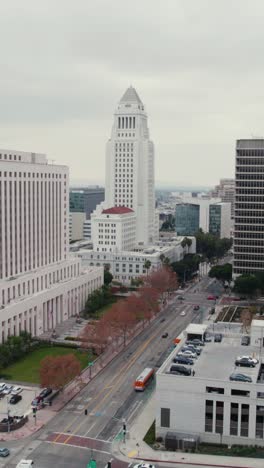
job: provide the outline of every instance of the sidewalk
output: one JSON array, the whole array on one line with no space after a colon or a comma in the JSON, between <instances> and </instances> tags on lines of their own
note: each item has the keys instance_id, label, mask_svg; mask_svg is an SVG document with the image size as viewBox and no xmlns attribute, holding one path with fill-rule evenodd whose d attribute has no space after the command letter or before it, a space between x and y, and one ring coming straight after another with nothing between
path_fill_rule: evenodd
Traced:
<instances>
[{"instance_id":1,"label":"sidewalk","mask_svg":"<svg viewBox=\"0 0 264 468\"><path fill-rule=\"evenodd\" d=\"M33 417L33 413L28 416L29 420L24 426L17 430L9 433L5 432L6 433L0 433L0 441L9 441L20 440L27 437L31 436L32 434L36 432L44 426L54 417L55 413L50 410L51 409L46 408L45 410L42 410L37 413L37 417L36 422Z\"/></svg>"},{"instance_id":2,"label":"sidewalk","mask_svg":"<svg viewBox=\"0 0 264 468\"><path fill-rule=\"evenodd\" d=\"M138 462L139 459L153 463L166 463L178 465L184 467L185 465L194 467L207 468L213 467L222 468L264 468L264 460L251 458L218 456L214 455L208 455L194 454L182 452L171 452L163 450L154 450L142 440L155 418L155 393L145 406L144 411L140 413L132 427L128 427L128 435L125 443L121 441L113 441L113 455L117 458L129 463Z\"/></svg>"}]
</instances>

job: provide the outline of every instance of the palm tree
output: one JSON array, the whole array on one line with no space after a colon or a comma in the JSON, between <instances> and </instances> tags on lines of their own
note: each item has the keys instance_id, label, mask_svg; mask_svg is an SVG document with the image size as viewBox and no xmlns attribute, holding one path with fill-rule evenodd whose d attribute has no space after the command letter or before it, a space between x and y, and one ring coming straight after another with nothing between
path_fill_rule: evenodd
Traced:
<instances>
[{"instance_id":1,"label":"palm tree","mask_svg":"<svg viewBox=\"0 0 264 468\"><path fill-rule=\"evenodd\" d=\"M151 265L151 261L150 260L146 260L144 264L144 269L146 269L147 270L147 274L148 276L148 271L150 269Z\"/></svg>"},{"instance_id":2,"label":"palm tree","mask_svg":"<svg viewBox=\"0 0 264 468\"><path fill-rule=\"evenodd\" d=\"M192 239L188 238L184 238L186 239L186 244L188 248L188 254L189 252L189 248L191 247L192 243Z\"/></svg>"}]
</instances>

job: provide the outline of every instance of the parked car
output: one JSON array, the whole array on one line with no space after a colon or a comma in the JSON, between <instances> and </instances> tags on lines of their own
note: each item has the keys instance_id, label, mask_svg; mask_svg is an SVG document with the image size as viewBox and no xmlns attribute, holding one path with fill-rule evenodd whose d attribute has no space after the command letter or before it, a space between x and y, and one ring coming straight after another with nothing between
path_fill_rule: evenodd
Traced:
<instances>
[{"instance_id":1,"label":"parked car","mask_svg":"<svg viewBox=\"0 0 264 468\"><path fill-rule=\"evenodd\" d=\"M258 359L248 355L243 355L245 356L239 356L238 355L237 360L246 359L250 360L251 361L255 364L258 364L259 360Z\"/></svg>"},{"instance_id":2,"label":"parked car","mask_svg":"<svg viewBox=\"0 0 264 468\"><path fill-rule=\"evenodd\" d=\"M6 457L10 455L10 450L7 448L2 448L1 446L0 451L0 457Z\"/></svg>"},{"instance_id":3,"label":"parked car","mask_svg":"<svg viewBox=\"0 0 264 468\"><path fill-rule=\"evenodd\" d=\"M168 337L168 333L166 331L162 336L162 338L167 338Z\"/></svg>"},{"instance_id":4,"label":"parked car","mask_svg":"<svg viewBox=\"0 0 264 468\"><path fill-rule=\"evenodd\" d=\"M248 346L250 343L250 337L246 335L244 336L242 336L241 343L241 345L246 346Z\"/></svg>"},{"instance_id":5,"label":"parked car","mask_svg":"<svg viewBox=\"0 0 264 468\"><path fill-rule=\"evenodd\" d=\"M9 384L6 384L6 385L2 393L5 395L10 394L14 386Z\"/></svg>"},{"instance_id":6,"label":"parked car","mask_svg":"<svg viewBox=\"0 0 264 468\"><path fill-rule=\"evenodd\" d=\"M236 359L235 364L236 366L249 367L255 367L256 365L256 363L246 357L242 357L244 358L240 358Z\"/></svg>"},{"instance_id":7,"label":"parked car","mask_svg":"<svg viewBox=\"0 0 264 468\"><path fill-rule=\"evenodd\" d=\"M4 383L0 383L0 392L1 392L5 389L6 385L6 383L2 382Z\"/></svg>"},{"instance_id":8,"label":"parked car","mask_svg":"<svg viewBox=\"0 0 264 468\"><path fill-rule=\"evenodd\" d=\"M178 300L184 300L184 297L181 295L179 295L178 298Z\"/></svg>"},{"instance_id":9,"label":"parked car","mask_svg":"<svg viewBox=\"0 0 264 468\"><path fill-rule=\"evenodd\" d=\"M174 363L182 364L187 365L193 365L194 363L193 359L187 357L181 356L176 356L173 360Z\"/></svg>"},{"instance_id":10,"label":"parked car","mask_svg":"<svg viewBox=\"0 0 264 468\"><path fill-rule=\"evenodd\" d=\"M200 347L190 344L189 344L185 346L184 345L184 349L188 350L188 349L197 354L198 355L200 355L202 350Z\"/></svg>"},{"instance_id":11,"label":"parked car","mask_svg":"<svg viewBox=\"0 0 264 468\"><path fill-rule=\"evenodd\" d=\"M142 463L134 465L134 467L132 468L155 468L155 465L147 463Z\"/></svg>"},{"instance_id":12,"label":"parked car","mask_svg":"<svg viewBox=\"0 0 264 468\"><path fill-rule=\"evenodd\" d=\"M10 404L15 404L22 400L22 396L18 394L14 395L12 395L9 401Z\"/></svg>"},{"instance_id":13,"label":"parked car","mask_svg":"<svg viewBox=\"0 0 264 468\"><path fill-rule=\"evenodd\" d=\"M170 372L173 373L180 375L184 375L189 376L191 375L191 369L181 365L172 365L170 369Z\"/></svg>"},{"instance_id":14,"label":"parked car","mask_svg":"<svg viewBox=\"0 0 264 468\"><path fill-rule=\"evenodd\" d=\"M200 306L199 305L195 305L193 308L194 311L195 309L195 311L200 309Z\"/></svg>"},{"instance_id":15,"label":"parked car","mask_svg":"<svg viewBox=\"0 0 264 468\"><path fill-rule=\"evenodd\" d=\"M160 321L160 323L163 323L165 320L164 316Z\"/></svg>"},{"instance_id":16,"label":"parked car","mask_svg":"<svg viewBox=\"0 0 264 468\"><path fill-rule=\"evenodd\" d=\"M213 295L209 295L207 298L207 300L216 300L217 298L217 296Z\"/></svg>"},{"instance_id":17,"label":"parked car","mask_svg":"<svg viewBox=\"0 0 264 468\"><path fill-rule=\"evenodd\" d=\"M214 337L214 342L222 342L223 336L220 332L219 334L215 334Z\"/></svg>"},{"instance_id":18,"label":"parked car","mask_svg":"<svg viewBox=\"0 0 264 468\"><path fill-rule=\"evenodd\" d=\"M43 400L43 398L39 396L38 396L36 397L35 397L33 401L32 400L31 404L33 407L35 406L38 406Z\"/></svg>"},{"instance_id":19,"label":"parked car","mask_svg":"<svg viewBox=\"0 0 264 468\"><path fill-rule=\"evenodd\" d=\"M180 314L180 316L185 316L186 314L185 310L184 312L183 310Z\"/></svg>"},{"instance_id":20,"label":"parked car","mask_svg":"<svg viewBox=\"0 0 264 468\"><path fill-rule=\"evenodd\" d=\"M52 388L45 388L40 392L39 397L43 399L45 398L52 393Z\"/></svg>"},{"instance_id":21,"label":"parked car","mask_svg":"<svg viewBox=\"0 0 264 468\"><path fill-rule=\"evenodd\" d=\"M184 350L186 351L182 351L178 353L178 356L182 356L187 357L194 359L198 358L197 357L197 354L193 352L190 350Z\"/></svg>"},{"instance_id":22,"label":"parked car","mask_svg":"<svg viewBox=\"0 0 264 468\"><path fill-rule=\"evenodd\" d=\"M235 381L246 382L250 382L251 384L252 380L251 377L248 376L243 374L236 373L232 373L229 378L230 381Z\"/></svg>"},{"instance_id":23,"label":"parked car","mask_svg":"<svg viewBox=\"0 0 264 468\"><path fill-rule=\"evenodd\" d=\"M17 386L13 387L13 388L11 392L12 395L16 395L22 392L23 388L18 386Z\"/></svg>"},{"instance_id":24,"label":"parked car","mask_svg":"<svg viewBox=\"0 0 264 468\"><path fill-rule=\"evenodd\" d=\"M191 340L187 340L186 343L187 344L193 344L199 346L204 346L204 342L198 339L195 338Z\"/></svg>"}]
</instances>

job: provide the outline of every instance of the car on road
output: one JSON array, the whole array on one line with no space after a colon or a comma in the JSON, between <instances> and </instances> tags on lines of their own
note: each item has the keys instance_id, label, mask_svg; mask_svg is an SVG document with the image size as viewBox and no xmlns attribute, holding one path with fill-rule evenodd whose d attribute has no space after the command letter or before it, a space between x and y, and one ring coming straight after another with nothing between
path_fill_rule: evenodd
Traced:
<instances>
[{"instance_id":1,"label":"car on road","mask_svg":"<svg viewBox=\"0 0 264 468\"><path fill-rule=\"evenodd\" d=\"M134 468L155 468L155 465L147 463L139 463L141 464L137 464L132 467Z\"/></svg>"},{"instance_id":2,"label":"car on road","mask_svg":"<svg viewBox=\"0 0 264 468\"><path fill-rule=\"evenodd\" d=\"M235 364L236 366L249 367L255 367L256 365L256 363L252 360L249 358L246 357L236 358Z\"/></svg>"},{"instance_id":3,"label":"car on road","mask_svg":"<svg viewBox=\"0 0 264 468\"><path fill-rule=\"evenodd\" d=\"M52 393L52 388L45 388L40 392L39 396L42 400L43 399L45 398Z\"/></svg>"},{"instance_id":4,"label":"car on road","mask_svg":"<svg viewBox=\"0 0 264 468\"><path fill-rule=\"evenodd\" d=\"M187 365L193 365L194 363L193 359L187 357L181 356L176 356L173 360L174 363L182 364Z\"/></svg>"},{"instance_id":5,"label":"car on road","mask_svg":"<svg viewBox=\"0 0 264 468\"><path fill-rule=\"evenodd\" d=\"M7 384L6 385L2 393L5 395L6 395L10 394L13 388L13 385Z\"/></svg>"},{"instance_id":6,"label":"car on road","mask_svg":"<svg viewBox=\"0 0 264 468\"><path fill-rule=\"evenodd\" d=\"M163 323L165 320L164 316L160 321L160 323Z\"/></svg>"},{"instance_id":7,"label":"car on road","mask_svg":"<svg viewBox=\"0 0 264 468\"><path fill-rule=\"evenodd\" d=\"M229 378L230 381L248 382L251 383L252 381L251 377L248 376L244 374L234 373L232 373Z\"/></svg>"},{"instance_id":8,"label":"car on road","mask_svg":"<svg viewBox=\"0 0 264 468\"><path fill-rule=\"evenodd\" d=\"M184 312L183 310L180 314L180 316L185 316L186 314L185 310Z\"/></svg>"},{"instance_id":9,"label":"car on road","mask_svg":"<svg viewBox=\"0 0 264 468\"><path fill-rule=\"evenodd\" d=\"M10 404L15 404L22 400L22 396L18 394L14 395L12 395L9 401Z\"/></svg>"},{"instance_id":10,"label":"car on road","mask_svg":"<svg viewBox=\"0 0 264 468\"><path fill-rule=\"evenodd\" d=\"M179 295L177 299L180 300L184 300L184 297L181 295Z\"/></svg>"},{"instance_id":11,"label":"car on road","mask_svg":"<svg viewBox=\"0 0 264 468\"><path fill-rule=\"evenodd\" d=\"M17 386L13 387L13 388L11 392L12 395L16 395L22 392L23 388L18 386Z\"/></svg>"},{"instance_id":12,"label":"car on road","mask_svg":"<svg viewBox=\"0 0 264 468\"><path fill-rule=\"evenodd\" d=\"M209 295L207 298L207 300L216 300L217 298L217 296L213 295Z\"/></svg>"},{"instance_id":13,"label":"car on road","mask_svg":"<svg viewBox=\"0 0 264 468\"><path fill-rule=\"evenodd\" d=\"M188 357L194 359L198 358L197 357L197 354L193 352L190 350L183 350L185 351L180 351L178 354L178 356Z\"/></svg>"},{"instance_id":14,"label":"car on road","mask_svg":"<svg viewBox=\"0 0 264 468\"><path fill-rule=\"evenodd\" d=\"M248 346L250 343L250 337L246 335L244 336L242 336L241 343L241 345L246 346Z\"/></svg>"},{"instance_id":15,"label":"car on road","mask_svg":"<svg viewBox=\"0 0 264 468\"><path fill-rule=\"evenodd\" d=\"M167 338L168 337L168 333L166 331L162 336L162 338Z\"/></svg>"},{"instance_id":16,"label":"car on road","mask_svg":"<svg viewBox=\"0 0 264 468\"><path fill-rule=\"evenodd\" d=\"M10 450L7 448L3 447L3 449L1 446L0 451L0 457L6 457L10 455Z\"/></svg>"},{"instance_id":17,"label":"car on road","mask_svg":"<svg viewBox=\"0 0 264 468\"><path fill-rule=\"evenodd\" d=\"M195 309L195 311L200 309L200 306L199 305L195 305L193 308L194 311Z\"/></svg>"}]
</instances>

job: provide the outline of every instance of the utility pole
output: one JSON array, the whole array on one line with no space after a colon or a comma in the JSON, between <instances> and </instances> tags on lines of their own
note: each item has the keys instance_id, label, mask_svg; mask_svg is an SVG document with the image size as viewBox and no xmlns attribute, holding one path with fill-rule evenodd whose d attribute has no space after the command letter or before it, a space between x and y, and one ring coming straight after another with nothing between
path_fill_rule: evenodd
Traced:
<instances>
[{"instance_id":1,"label":"utility pole","mask_svg":"<svg viewBox=\"0 0 264 468\"><path fill-rule=\"evenodd\" d=\"M9 403L9 398L7 395L7 416L8 424L7 422L8 426L8 434L10 431L10 425L9 414L10 410L9 412L9 405L8 407Z\"/></svg>"}]
</instances>

